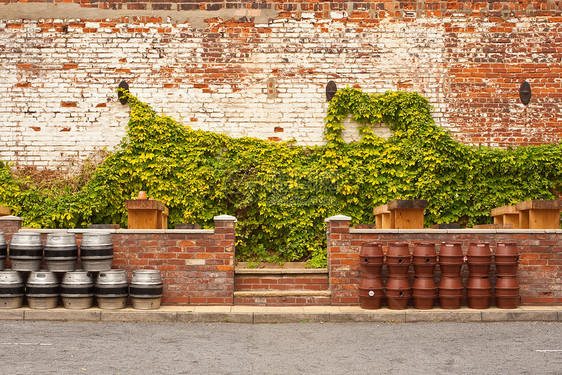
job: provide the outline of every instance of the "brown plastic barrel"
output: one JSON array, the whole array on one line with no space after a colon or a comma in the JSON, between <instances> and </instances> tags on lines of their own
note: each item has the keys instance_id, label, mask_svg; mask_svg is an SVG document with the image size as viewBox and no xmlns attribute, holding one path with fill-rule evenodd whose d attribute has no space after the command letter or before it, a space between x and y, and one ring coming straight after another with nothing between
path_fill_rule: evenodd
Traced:
<instances>
[{"instance_id":1,"label":"brown plastic barrel","mask_svg":"<svg viewBox=\"0 0 562 375\"><path fill-rule=\"evenodd\" d=\"M411 262L411 257L409 249L409 245L406 243L392 243L389 244L386 256L386 261L389 277L401 277L403 278L407 276L409 267Z\"/></svg>"},{"instance_id":2,"label":"brown plastic barrel","mask_svg":"<svg viewBox=\"0 0 562 375\"><path fill-rule=\"evenodd\" d=\"M497 275L502 276L515 277L517 273L519 255L517 245L516 243L503 243L499 242L496 247L495 256L496 271Z\"/></svg>"},{"instance_id":3,"label":"brown plastic barrel","mask_svg":"<svg viewBox=\"0 0 562 375\"><path fill-rule=\"evenodd\" d=\"M359 294L360 304L363 309L380 309L382 305L382 301L384 296L382 279L379 277L364 277L360 280L359 289Z\"/></svg>"},{"instance_id":4,"label":"brown plastic barrel","mask_svg":"<svg viewBox=\"0 0 562 375\"><path fill-rule=\"evenodd\" d=\"M491 263L491 253L490 248L488 243L470 243L468 247L467 254L467 259L470 275L470 276L485 277L489 275L489 271Z\"/></svg>"},{"instance_id":5,"label":"brown plastic barrel","mask_svg":"<svg viewBox=\"0 0 562 375\"><path fill-rule=\"evenodd\" d=\"M463 263L464 264L462 247L460 243L443 243L440 248L439 253L439 262L441 274L442 277L459 277L461 272Z\"/></svg>"},{"instance_id":6,"label":"brown plastic barrel","mask_svg":"<svg viewBox=\"0 0 562 375\"><path fill-rule=\"evenodd\" d=\"M437 255L434 243L418 243L414 246L413 253L413 262L415 275L421 277L433 277L435 270L437 262Z\"/></svg>"},{"instance_id":7,"label":"brown plastic barrel","mask_svg":"<svg viewBox=\"0 0 562 375\"><path fill-rule=\"evenodd\" d=\"M516 277L504 277L498 276L496 280L495 292L496 298L496 303L498 308L507 309L514 309L517 307L519 300L519 285Z\"/></svg>"},{"instance_id":8,"label":"brown plastic barrel","mask_svg":"<svg viewBox=\"0 0 562 375\"><path fill-rule=\"evenodd\" d=\"M386 285L385 290L388 308L390 309L399 310L406 309L411 293L410 286L407 278L403 277L397 278L389 278Z\"/></svg>"},{"instance_id":9,"label":"brown plastic barrel","mask_svg":"<svg viewBox=\"0 0 562 375\"><path fill-rule=\"evenodd\" d=\"M467 294L468 304L470 308L477 309L488 309L491 295L491 285L488 277L470 277L467 286Z\"/></svg>"},{"instance_id":10,"label":"brown plastic barrel","mask_svg":"<svg viewBox=\"0 0 562 375\"><path fill-rule=\"evenodd\" d=\"M444 309L459 309L461 304L463 293L463 289L462 282L460 277L442 277L439 286L439 291L440 307Z\"/></svg>"},{"instance_id":11,"label":"brown plastic barrel","mask_svg":"<svg viewBox=\"0 0 562 375\"><path fill-rule=\"evenodd\" d=\"M370 275L371 277L380 276L382 271L384 256L382 244L378 243L365 243L361 246L360 255L360 268L363 276Z\"/></svg>"},{"instance_id":12,"label":"brown plastic barrel","mask_svg":"<svg viewBox=\"0 0 562 375\"><path fill-rule=\"evenodd\" d=\"M433 277L415 277L412 287L412 294L413 298L414 308L419 309L429 309L433 308L435 298L437 297L436 286Z\"/></svg>"}]
</instances>

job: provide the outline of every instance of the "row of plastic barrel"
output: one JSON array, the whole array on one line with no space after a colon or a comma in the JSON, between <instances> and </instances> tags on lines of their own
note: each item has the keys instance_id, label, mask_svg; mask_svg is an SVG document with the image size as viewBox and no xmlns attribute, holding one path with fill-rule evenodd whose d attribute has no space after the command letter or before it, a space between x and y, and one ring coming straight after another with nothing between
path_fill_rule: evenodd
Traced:
<instances>
[{"instance_id":1,"label":"row of plastic barrel","mask_svg":"<svg viewBox=\"0 0 562 375\"><path fill-rule=\"evenodd\" d=\"M75 270L80 250L80 257L82 268L86 271L98 272L111 269L114 251L111 234L107 232L93 233L83 233L80 249L77 244L75 233L55 233L47 234L46 242L43 247L41 234L34 232L22 232L14 233L8 248L3 232L0 232L0 270L5 269L5 261L9 257L12 270L21 271L39 271L44 257L47 270L55 272L66 272Z\"/></svg>"},{"instance_id":2,"label":"row of plastic barrel","mask_svg":"<svg viewBox=\"0 0 562 375\"><path fill-rule=\"evenodd\" d=\"M95 282L92 273L80 270L65 272L60 283L57 274L50 271L31 271L25 284L21 272L13 270L0 270L0 308L10 309L22 307L25 296L30 309L51 309L58 306L60 296L66 309L85 309L93 307L94 297L96 298L98 307L104 309L120 309L125 308L129 295L134 309L158 309L163 295L163 284L159 270L134 270L131 283L128 283L126 270L113 269L99 272Z\"/></svg>"},{"instance_id":3,"label":"row of plastic barrel","mask_svg":"<svg viewBox=\"0 0 562 375\"><path fill-rule=\"evenodd\" d=\"M432 309L438 296L441 308L452 309L459 309L463 298L463 288L461 274L463 263L468 262L469 276L467 287L468 307L479 309L488 308L492 296L489 276L492 254L488 243L470 243L465 257L460 243L441 243L438 259L435 243L416 243L412 255L408 243L389 243L385 257L382 243L363 243L360 253L360 265L362 276L359 286L359 294L361 306L366 309L380 309L385 298L389 309L406 309L411 296L415 309ZM519 300L519 286L517 281L518 251L516 243L500 243L496 245L495 258L497 278L495 288L496 303L499 308L516 308ZM383 265L387 267L388 279L384 287L381 276ZM435 281L435 271L438 263L441 275L438 289ZM409 269L413 262L414 278L411 287L408 279Z\"/></svg>"}]
</instances>

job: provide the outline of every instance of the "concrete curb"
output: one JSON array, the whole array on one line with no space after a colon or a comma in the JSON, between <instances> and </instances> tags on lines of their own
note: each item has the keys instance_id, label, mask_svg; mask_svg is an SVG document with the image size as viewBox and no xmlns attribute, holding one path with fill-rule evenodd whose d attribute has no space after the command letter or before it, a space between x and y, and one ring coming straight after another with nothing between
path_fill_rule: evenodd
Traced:
<instances>
[{"instance_id":1,"label":"concrete curb","mask_svg":"<svg viewBox=\"0 0 562 375\"><path fill-rule=\"evenodd\" d=\"M380 309L376 310L365 310L355 306L274 307L234 306L189 306L185 307L165 306L157 310L137 310L130 308L118 310L106 310L95 308L80 310L72 310L61 308L45 310L37 310L26 308L0 310L0 320L49 321L117 322L171 322L194 323L234 323L255 324L312 323L329 322L333 323L372 322L402 323L411 322L494 322L535 321L562 322L562 306L541 307L525 306L508 310L493 308L482 310L463 308L456 310L433 309L429 310L417 310L413 309L399 310Z\"/></svg>"}]
</instances>

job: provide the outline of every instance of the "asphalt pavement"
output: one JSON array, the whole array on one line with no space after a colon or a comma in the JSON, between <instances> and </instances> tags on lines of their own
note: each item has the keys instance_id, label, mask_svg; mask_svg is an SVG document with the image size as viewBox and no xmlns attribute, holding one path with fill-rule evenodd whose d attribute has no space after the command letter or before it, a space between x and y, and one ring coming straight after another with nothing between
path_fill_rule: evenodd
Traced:
<instances>
[{"instance_id":1,"label":"asphalt pavement","mask_svg":"<svg viewBox=\"0 0 562 375\"><path fill-rule=\"evenodd\" d=\"M429 323L425 322L413 324L391 323L312 323L260 324L197 323L92 322L0 321L0 373L5 375L22 374L272 374L562 374L562 326L561 322Z\"/></svg>"}]
</instances>

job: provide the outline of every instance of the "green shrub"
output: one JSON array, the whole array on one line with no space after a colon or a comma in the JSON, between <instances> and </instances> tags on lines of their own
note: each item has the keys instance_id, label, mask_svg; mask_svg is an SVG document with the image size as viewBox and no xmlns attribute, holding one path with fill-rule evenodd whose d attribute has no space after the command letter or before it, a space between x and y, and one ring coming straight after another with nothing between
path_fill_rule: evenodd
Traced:
<instances>
[{"instance_id":1,"label":"green shrub","mask_svg":"<svg viewBox=\"0 0 562 375\"><path fill-rule=\"evenodd\" d=\"M4 163L0 165L0 204L7 205L24 218L24 225L40 227L83 227L93 223L118 223L126 227L125 200L134 198L140 190L145 190L149 196L164 202L170 209L169 223L194 222L211 228L213 215L230 214L237 217L237 259L242 260L292 261L308 259L312 266L325 266L325 217L340 213L351 216L354 223L373 223L372 208L394 199L427 199L429 203L425 217L426 225L462 221L469 225L490 222L490 208L531 199L554 199L559 193L562 180L562 149L560 145L529 146L508 150L466 146L452 139L448 133L434 124L427 100L416 93L392 92L377 95L346 88L337 92L329 107L326 119L326 145L316 147L302 147L290 142L278 143L251 138L231 138L221 134L192 130L167 117L158 115L148 106L129 94L131 117L127 128L128 134L119 147L100 164L89 180L72 189L61 186L54 190L35 186L21 176L15 177ZM361 141L346 144L342 137L342 121L350 115L361 124ZM387 140L377 137L368 126L385 122L395 134Z\"/></svg>"}]
</instances>

